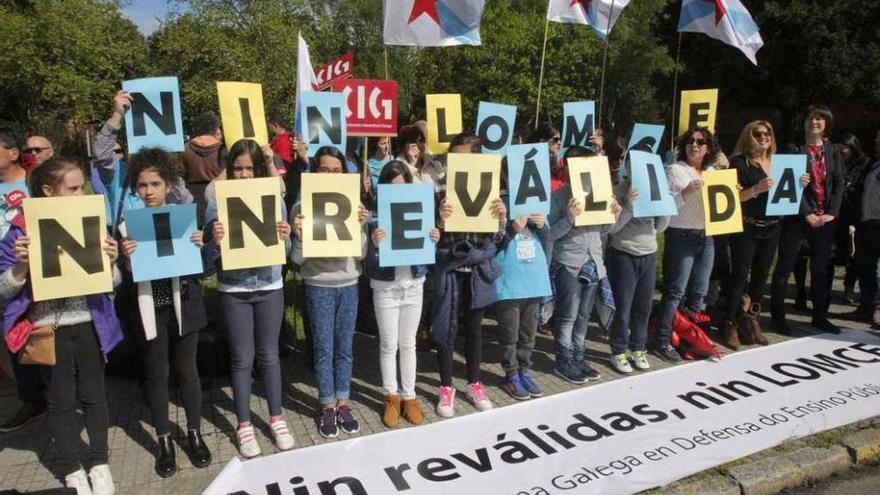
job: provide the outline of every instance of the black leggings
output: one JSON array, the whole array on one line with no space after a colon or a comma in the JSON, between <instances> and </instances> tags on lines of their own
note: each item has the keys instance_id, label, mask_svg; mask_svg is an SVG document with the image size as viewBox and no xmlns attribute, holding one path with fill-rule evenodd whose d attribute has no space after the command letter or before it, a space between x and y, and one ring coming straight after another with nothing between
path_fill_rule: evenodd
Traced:
<instances>
[{"instance_id":1,"label":"black leggings","mask_svg":"<svg viewBox=\"0 0 880 495\"><path fill-rule=\"evenodd\" d=\"M79 404L83 412L89 440L86 467L108 463L108 439L109 417L105 395L104 360L96 333L91 322L79 324L59 327L55 335L55 345L56 363L54 367L41 367L47 386L48 417L50 429L58 452L58 467L62 478L80 469L78 458L81 428L76 410Z\"/></svg>"},{"instance_id":2,"label":"black leggings","mask_svg":"<svg viewBox=\"0 0 880 495\"><path fill-rule=\"evenodd\" d=\"M191 332L181 336L173 306L156 309L156 337L146 342L145 356L146 366L146 384L150 409L157 435L164 435L170 433L170 425L168 412L169 394L169 355L171 355L176 378L181 390L182 399L186 415L188 429L198 429L200 424L201 390L197 366L198 332Z\"/></svg>"},{"instance_id":3,"label":"black leggings","mask_svg":"<svg viewBox=\"0 0 880 495\"><path fill-rule=\"evenodd\" d=\"M484 309L468 310L472 299L470 279L471 275L469 272L455 272L458 293L456 315L462 314L463 318L459 318L465 334L465 352L468 383L475 383L480 381L480 368L482 360L482 322L484 314ZM439 371L441 379L441 386L452 386L452 373L454 349L439 345L437 354Z\"/></svg>"},{"instance_id":4,"label":"black leggings","mask_svg":"<svg viewBox=\"0 0 880 495\"><path fill-rule=\"evenodd\" d=\"M747 225L744 232L733 236L730 242L732 258L732 273L728 284L726 311L728 320L735 321L742 309L742 296L747 293L750 297L753 304L761 304L767 284L773 259L776 253L780 229L778 225L767 227L755 227Z\"/></svg>"}]
</instances>

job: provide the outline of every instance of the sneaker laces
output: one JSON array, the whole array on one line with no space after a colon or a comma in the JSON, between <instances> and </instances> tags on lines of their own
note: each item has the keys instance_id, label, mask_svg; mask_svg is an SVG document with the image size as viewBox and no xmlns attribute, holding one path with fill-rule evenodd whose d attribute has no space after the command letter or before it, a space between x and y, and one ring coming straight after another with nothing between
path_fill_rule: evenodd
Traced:
<instances>
[{"instance_id":1,"label":"sneaker laces","mask_svg":"<svg viewBox=\"0 0 880 495\"><path fill-rule=\"evenodd\" d=\"M337 416L342 418L343 422L351 422L355 420L353 413L350 407L346 406L339 406L337 409Z\"/></svg>"},{"instance_id":2,"label":"sneaker laces","mask_svg":"<svg viewBox=\"0 0 880 495\"><path fill-rule=\"evenodd\" d=\"M628 365L628 360L625 354L620 354L615 356L615 359L618 365L622 367Z\"/></svg>"},{"instance_id":3,"label":"sneaker laces","mask_svg":"<svg viewBox=\"0 0 880 495\"><path fill-rule=\"evenodd\" d=\"M486 401L487 399L483 385L479 382L469 385L472 397L478 402Z\"/></svg>"},{"instance_id":4,"label":"sneaker laces","mask_svg":"<svg viewBox=\"0 0 880 495\"><path fill-rule=\"evenodd\" d=\"M453 400L453 387L440 386L440 404L445 407L451 405Z\"/></svg>"},{"instance_id":5,"label":"sneaker laces","mask_svg":"<svg viewBox=\"0 0 880 495\"><path fill-rule=\"evenodd\" d=\"M327 407L322 410L321 417L321 425L331 424L331 423L335 424L336 409L332 407Z\"/></svg>"}]
</instances>

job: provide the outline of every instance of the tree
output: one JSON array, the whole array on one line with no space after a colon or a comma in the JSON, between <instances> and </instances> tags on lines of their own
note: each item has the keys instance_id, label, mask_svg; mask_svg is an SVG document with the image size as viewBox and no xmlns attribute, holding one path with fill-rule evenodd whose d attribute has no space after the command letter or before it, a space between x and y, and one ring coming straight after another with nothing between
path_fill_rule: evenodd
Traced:
<instances>
[{"instance_id":1,"label":"tree","mask_svg":"<svg viewBox=\"0 0 880 495\"><path fill-rule=\"evenodd\" d=\"M121 15L118 2L102 0L35 0L0 4L0 16L3 20L3 28L0 32L0 108L1 120L25 130L51 134L53 124L69 118L82 122L104 118L110 98L123 79L140 76L148 71L147 44L132 22Z\"/></svg>"}]
</instances>

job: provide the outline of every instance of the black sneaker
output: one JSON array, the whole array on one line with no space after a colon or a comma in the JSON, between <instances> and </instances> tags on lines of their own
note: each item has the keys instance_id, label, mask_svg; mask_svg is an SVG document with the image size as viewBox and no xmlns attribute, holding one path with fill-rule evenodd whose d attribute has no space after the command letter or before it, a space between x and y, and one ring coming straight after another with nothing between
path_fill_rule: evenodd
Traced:
<instances>
[{"instance_id":1,"label":"black sneaker","mask_svg":"<svg viewBox=\"0 0 880 495\"><path fill-rule=\"evenodd\" d=\"M824 318L819 320L812 320L811 324L823 332L835 334L840 334L841 330L838 326L832 323L828 319Z\"/></svg>"},{"instance_id":2,"label":"black sneaker","mask_svg":"<svg viewBox=\"0 0 880 495\"><path fill-rule=\"evenodd\" d=\"M337 411L335 407L329 406L331 407L325 407L322 411L318 421L318 429L321 436L325 438L334 438L338 436L337 419Z\"/></svg>"},{"instance_id":3,"label":"black sneaker","mask_svg":"<svg viewBox=\"0 0 880 495\"><path fill-rule=\"evenodd\" d=\"M592 381L598 381L601 377L600 373L594 369L585 362L582 362L580 366L580 370L582 374L587 380Z\"/></svg>"},{"instance_id":4,"label":"black sneaker","mask_svg":"<svg viewBox=\"0 0 880 495\"><path fill-rule=\"evenodd\" d=\"M670 362L679 362L683 360L681 356L674 347L668 344L658 346L655 350L655 354L659 357L665 361Z\"/></svg>"},{"instance_id":5,"label":"black sneaker","mask_svg":"<svg viewBox=\"0 0 880 495\"><path fill-rule=\"evenodd\" d=\"M770 327L771 331L781 335L789 336L793 335L793 331L789 325L784 321L772 321Z\"/></svg>"},{"instance_id":6,"label":"black sneaker","mask_svg":"<svg viewBox=\"0 0 880 495\"><path fill-rule=\"evenodd\" d=\"M567 361L557 361L553 369L554 374L566 381L573 384L580 385L585 383L589 380L583 373L580 368Z\"/></svg>"},{"instance_id":7,"label":"black sneaker","mask_svg":"<svg viewBox=\"0 0 880 495\"><path fill-rule=\"evenodd\" d=\"M336 422L343 431L348 434L353 434L359 432L359 424L353 413L352 409L348 406L339 406L337 409L336 418Z\"/></svg>"},{"instance_id":8,"label":"black sneaker","mask_svg":"<svg viewBox=\"0 0 880 495\"><path fill-rule=\"evenodd\" d=\"M44 416L47 412L47 403L32 403L24 403L14 416L6 422L0 426L0 433L6 433L15 431L22 428Z\"/></svg>"}]
</instances>

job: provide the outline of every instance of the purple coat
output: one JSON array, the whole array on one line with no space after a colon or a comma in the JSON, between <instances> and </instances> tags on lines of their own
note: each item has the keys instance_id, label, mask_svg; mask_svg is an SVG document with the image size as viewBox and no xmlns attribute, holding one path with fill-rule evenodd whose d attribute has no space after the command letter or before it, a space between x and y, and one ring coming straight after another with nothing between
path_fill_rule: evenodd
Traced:
<instances>
[{"instance_id":1,"label":"purple coat","mask_svg":"<svg viewBox=\"0 0 880 495\"><path fill-rule=\"evenodd\" d=\"M108 294L96 294L85 297L100 344L101 350L105 357L123 338L121 326L116 315L113 303ZM16 325L32 325L26 318L27 311L33 302L33 296L29 278L17 297L7 302L3 318L3 332L4 336ZM0 274L12 268L16 263L14 249L16 239L25 234L23 215L19 214L13 221L9 231L0 242Z\"/></svg>"}]
</instances>

